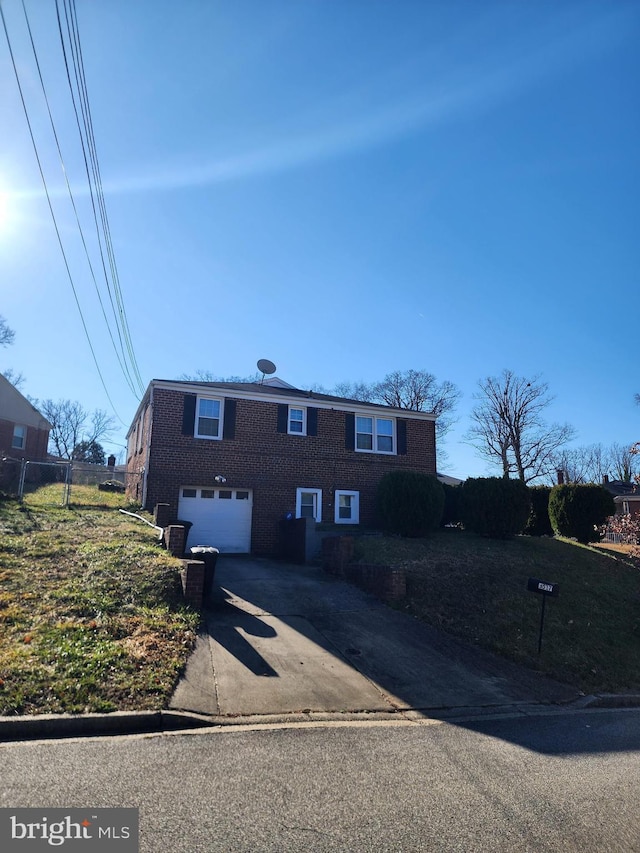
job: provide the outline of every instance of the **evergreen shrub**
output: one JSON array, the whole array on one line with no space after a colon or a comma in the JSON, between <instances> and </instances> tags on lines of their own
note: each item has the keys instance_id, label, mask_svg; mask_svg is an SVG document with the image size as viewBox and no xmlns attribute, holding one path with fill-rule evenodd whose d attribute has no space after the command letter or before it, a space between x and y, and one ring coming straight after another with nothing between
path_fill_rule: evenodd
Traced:
<instances>
[{"instance_id":1,"label":"evergreen shrub","mask_svg":"<svg viewBox=\"0 0 640 853\"><path fill-rule=\"evenodd\" d=\"M458 524L461 520L461 499L462 491L460 485L453 486L442 482L445 498L444 505L444 509L441 521L441 526L452 525Z\"/></svg>"},{"instance_id":2,"label":"evergreen shrub","mask_svg":"<svg viewBox=\"0 0 640 853\"><path fill-rule=\"evenodd\" d=\"M531 500L531 511L526 525L523 531L525 535L534 536L553 536L553 530L549 516L549 498L551 490L551 486L537 486L529 488L529 492Z\"/></svg>"},{"instance_id":3,"label":"evergreen shrub","mask_svg":"<svg viewBox=\"0 0 640 853\"><path fill-rule=\"evenodd\" d=\"M397 534L404 537L421 537L427 535L439 526L444 508L444 491L441 483L434 477L415 471L403 470L390 472L384 475L379 484L377 494L377 509L381 525L386 532Z\"/></svg>"},{"instance_id":4,"label":"evergreen shrub","mask_svg":"<svg viewBox=\"0 0 640 853\"><path fill-rule=\"evenodd\" d=\"M505 539L522 532L528 518L531 504L529 490L521 480L492 477L490 478L468 478L462 486L462 519L465 527L480 535L492 538Z\"/></svg>"},{"instance_id":5,"label":"evergreen shrub","mask_svg":"<svg viewBox=\"0 0 640 853\"><path fill-rule=\"evenodd\" d=\"M570 538L576 538L581 544L599 540L601 535L598 529L615 510L613 498L610 492L601 485L589 484L566 484L553 487L549 499L549 514L552 527L556 534Z\"/></svg>"}]
</instances>

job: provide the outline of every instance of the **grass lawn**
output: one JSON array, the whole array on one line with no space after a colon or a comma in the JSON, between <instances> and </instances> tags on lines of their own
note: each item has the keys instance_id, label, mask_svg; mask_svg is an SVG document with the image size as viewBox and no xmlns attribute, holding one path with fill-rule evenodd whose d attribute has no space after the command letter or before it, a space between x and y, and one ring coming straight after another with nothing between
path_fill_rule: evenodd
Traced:
<instances>
[{"instance_id":1,"label":"grass lawn","mask_svg":"<svg viewBox=\"0 0 640 853\"><path fill-rule=\"evenodd\" d=\"M41 488L26 497L23 505L14 500L0 500L0 715L157 709L164 708L193 644L200 615L183 605L177 562L158 546L155 530L117 511L127 503L121 494L98 491L97 487L73 486L70 508L62 508L60 484Z\"/></svg>"},{"instance_id":2,"label":"grass lawn","mask_svg":"<svg viewBox=\"0 0 640 853\"><path fill-rule=\"evenodd\" d=\"M640 691L640 563L622 550L583 546L568 540L519 536L507 541L485 539L463 530L442 530L429 539L414 540L385 537L358 538L356 555L364 561L405 567L407 578L407 598L396 606L429 623L490 650L587 692ZM559 598L547 598L542 653L538 656L537 649L542 596L526 591L529 576L559 584Z\"/></svg>"}]
</instances>

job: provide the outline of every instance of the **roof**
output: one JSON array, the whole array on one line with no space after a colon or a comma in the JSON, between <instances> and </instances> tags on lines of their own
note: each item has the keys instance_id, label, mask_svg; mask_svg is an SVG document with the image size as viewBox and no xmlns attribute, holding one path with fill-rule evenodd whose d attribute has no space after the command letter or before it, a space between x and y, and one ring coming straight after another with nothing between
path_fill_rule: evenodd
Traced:
<instances>
[{"instance_id":1,"label":"roof","mask_svg":"<svg viewBox=\"0 0 640 853\"><path fill-rule=\"evenodd\" d=\"M154 387L204 394L213 392L226 393L233 392L232 397L264 401L288 403L296 402L304 406L312 405L317 407L330 409L337 408L356 413L361 412L383 411L387 413L406 418L436 421L435 413L396 408L383 404L369 402L320 393L315 391L295 388L277 377L272 377L262 382L208 382L188 380L167 380L155 379L151 381L131 424L135 423L146 400Z\"/></svg>"},{"instance_id":2,"label":"roof","mask_svg":"<svg viewBox=\"0 0 640 853\"><path fill-rule=\"evenodd\" d=\"M624 496L634 494L636 491L636 483L618 480L604 482L603 485L613 496Z\"/></svg>"},{"instance_id":3,"label":"roof","mask_svg":"<svg viewBox=\"0 0 640 853\"><path fill-rule=\"evenodd\" d=\"M51 430L52 426L49 422L29 400L21 394L19 390L0 373L0 417L4 420L30 427L45 430Z\"/></svg>"}]
</instances>

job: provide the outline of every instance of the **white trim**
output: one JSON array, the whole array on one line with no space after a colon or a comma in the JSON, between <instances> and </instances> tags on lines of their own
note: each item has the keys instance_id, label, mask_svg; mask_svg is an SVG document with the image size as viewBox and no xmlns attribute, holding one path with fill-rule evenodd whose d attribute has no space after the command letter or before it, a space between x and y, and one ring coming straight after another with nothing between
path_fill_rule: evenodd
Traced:
<instances>
[{"instance_id":1,"label":"white trim","mask_svg":"<svg viewBox=\"0 0 640 853\"><path fill-rule=\"evenodd\" d=\"M212 440L221 440L223 435L224 413L224 398L217 397L212 395L198 394L196 398L196 402L194 424L194 437L199 439ZM199 410L201 401L207 401L214 402L219 404L218 421L218 435L200 434L198 431L200 417ZM213 420L217 419L204 415L202 419Z\"/></svg>"},{"instance_id":2,"label":"white trim","mask_svg":"<svg viewBox=\"0 0 640 853\"><path fill-rule=\"evenodd\" d=\"M150 384L158 388L186 393L195 393L200 396L254 400L260 402L282 403L299 407L309 405L315 408L340 411L351 413L360 413L366 416L393 417L416 420L437 421L437 416L430 412L422 412L380 405L355 402L347 399L331 401L322 400L310 392L303 397L297 395L277 394L227 387L223 384L188 382L173 382L169 380L153 380Z\"/></svg>"},{"instance_id":3,"label":"white trim","mask_svg":"<svg viewBox=\"0 0 640 853\"><path fill-rule=\"evenodd\" d=\"M306 407L299 405L289 404L287 415L287 433L292 435L307 436L307 411ZM298 411L302 412L302 419L295 422L301 423L302 427L301 431L292 430L291 427L292 420L291 413L292 409Z\"/></svg>"},{"instance_id":4,"label":"white trim","mask_svg":"<svg viewBox=\"0 0 640 853\"><path fill-rule=\"evenodd\" d=\"M26 446L27 434L27 425L15 423L13 430L11 448L16 449L24 450ZM15 442L17 435L17 430L21 430L22 432L20 436L21 440L21 444L16 444Z\"/></svg>"},{"instance_id":5,"label":"white trim","mask_svg":"<svg viewBox=\"0 0 640 853\"><path fill-rule=\"evenodd\" d=\"M356 452L389 455L397 455L397 439L396 418L386 416L364 415L356 415L354 426L354 448ZM372 421L372 448L362 448L358 447L358 435L370 435L367 433L358 431L358 418L362 419L366 418ZM377 421L389 421L391 424L391 434L390 436L385 433L379 434L377 428ZM377 446L379 437L387 438L391 438L392 446L392 450L380 450Z\"/></svg>"},{"instance_id":6,"label":"white trim","mask_svg":"<svg viewBox=\"0 0 640 853\"><path fill-rule=\"evenodd\" d=\"M302 494L312 494L314 497L313 507L314 515L315 522L321 522L322 518L322 489L314 488L308 488L298 487L296 490L296 518L302 518Z\"/></svg>"},{"instance_id":7,"label":"white trim","mask_svg":"<svg viewBox=\"0 0 640 853\"><path fill-rule=\"evenodd\" d=\"M359 524L359 491L340 489L336 489L334 500L334 522L337 524ZM340 518L340 496L349 496L353 499L351 503L351 509L352 513L350 518Z\"/></svg>"}]
</instances>

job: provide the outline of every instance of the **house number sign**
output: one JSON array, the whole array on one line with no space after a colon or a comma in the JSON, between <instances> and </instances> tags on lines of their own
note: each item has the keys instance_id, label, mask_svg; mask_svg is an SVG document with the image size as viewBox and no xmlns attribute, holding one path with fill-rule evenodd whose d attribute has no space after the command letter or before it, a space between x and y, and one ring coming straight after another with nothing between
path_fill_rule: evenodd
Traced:
<instances>
[{"instance_id":1,"label":"house number sign","mask_svg":"<svg viewBox=\"0 0 640 853\"><path fill-rule=\"evenodd\" d=\"M548 596L558 597L559 593L559 584L540 580L535 578L528 578L527 590L531 592L537 593L542 595L541 612L538 645L538 654L541 653L543 630L546 600Z\"/></svg>"}]
</instances>

